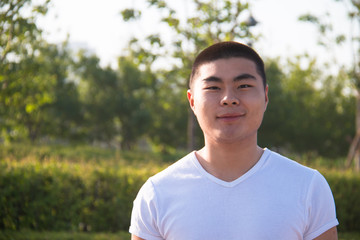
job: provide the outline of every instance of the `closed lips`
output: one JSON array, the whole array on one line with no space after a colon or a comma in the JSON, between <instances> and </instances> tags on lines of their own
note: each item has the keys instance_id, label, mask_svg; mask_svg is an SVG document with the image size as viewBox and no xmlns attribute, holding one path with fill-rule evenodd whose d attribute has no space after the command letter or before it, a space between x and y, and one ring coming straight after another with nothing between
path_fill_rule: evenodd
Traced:
<instances>
[{"instance_id":1,"label":"closed lips","mask_svg":"<svg viewBox=\"0 0 360 240\"><path fill-rule=\"evenodd\" d=\"M246 114L223 114L225 115L220 115L216 118L220 118L227 119L236 118L244 116Z\"/></svg>"}]
</instances>

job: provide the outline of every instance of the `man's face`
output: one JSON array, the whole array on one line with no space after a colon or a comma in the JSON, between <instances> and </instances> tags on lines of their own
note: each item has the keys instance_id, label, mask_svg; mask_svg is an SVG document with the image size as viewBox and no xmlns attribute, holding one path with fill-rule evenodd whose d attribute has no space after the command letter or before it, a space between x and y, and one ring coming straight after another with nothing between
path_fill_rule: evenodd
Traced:
<instances>
[{"instance_id":1,"label":"man's face","mask_svg":"<svg viewBox=\"0 0 360 240\"><path fill-rule=\"evenodd\" d=\"M256 66L254 62L244 58L231 58L227 59L220 59L200 66L192 84L191 88L188 92L188 99L191 107L197 118L201 128L204 132L205 140L226 143L232 143L240 141L257 141L257 131L261 124L268 101L268 87L264 87L261 76L257 73Z\"/></svg>"}]
</instances>

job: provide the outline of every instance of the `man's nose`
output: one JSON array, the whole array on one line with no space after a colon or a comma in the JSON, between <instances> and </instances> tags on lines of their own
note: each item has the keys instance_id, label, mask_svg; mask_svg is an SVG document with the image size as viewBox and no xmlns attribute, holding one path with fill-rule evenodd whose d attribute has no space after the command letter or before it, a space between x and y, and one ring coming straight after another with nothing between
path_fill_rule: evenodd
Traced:
<instances>
[{"instance_id":1,"label":"man's nose","mask_svg":"<svg viewBox=\"0 0 360 240\"><path fill-rule=\"evenodd\" d=\"M222 98L221 103L221 105L225 106L236 105L240 104L239 103L239 100L237 96L236 95L233 90L228 90L228 92L227 90Z\"/></svg>"}]
</instances>

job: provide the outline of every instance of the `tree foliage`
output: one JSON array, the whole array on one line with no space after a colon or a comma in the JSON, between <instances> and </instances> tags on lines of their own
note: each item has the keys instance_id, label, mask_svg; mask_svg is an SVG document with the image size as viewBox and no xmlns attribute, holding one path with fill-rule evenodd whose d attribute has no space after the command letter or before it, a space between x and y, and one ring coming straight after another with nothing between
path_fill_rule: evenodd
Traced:
<instances>
[{"instance_id":1,"label":"tree foliage","mask_svg":"<svg viewBox=\"0 0 360 240\"><path fill-rule=\"evenodd\" d=\"M150 8L155 8L161 17L159 21L167 26L168 34L172 36L170 42L163 42L161 36L161 32L155 32L145 37L145 41L135 38L129 42L129 53L137 59L139 64L151 69L159 60L171 58L172 61L166 61L171 64L165 68L169 71L164 70L158 76L162 80L158 82L164 86L158 89L165 92L158 94L157 101L165 103L157 106L157 109L164 113L162 116L156 116L157 120L156 129L157 139L168 139L168 141L159 141L165 143L174 143L168 138L174 139L178 139L180 134L187 133L188 150L196 148L195 143L203 142L198 134L195 140L195 132L199 132L195 122L193 114L188 108L185 96L189 77L193 60L198 52L208 46L217 42L224 41L236 40L244 42L250 42L257 38L250 31L251 26L245 17L248 12L249 4L238 0L214 1L215 0L205 1L195 0L191 2L194 10L193 14L183 19L181 19L175 9L171 7L170 1L156 0L148 0L147 3ZM122 11L123 20L127 21L141 19L141 11L134 9L126 9ZM172 102L176 103L169 108L168 104ZM174 132L175 136L169 135L170 132ZM170 98L169 91L174 92ZM172 123L177 123L175 129ZM187 121L183 118L187 115ZM161 135L164 131L167 135ZM180 142L176 144L180 147ZM160 97L166 97L161 100ZM165 129L168 127L172 129Z\"/></svg>"},{"instance_id":2,"label":"tree foliage","mask_svg":"<svg viewBox=\"0 0 360 240\"><path fill-rule=\"evenodd\" d=\"M88 56L84 53L79 53L79 59L76 63L76 72L80 79L78 87L82 109L83 123L81 128L89 142L96 141L105 141L112 138L115 134L113 124L115 105L116 104L113 99L116 94L117 84L118 79L117 78L116 72L109 68L102 68L100 65L100 60L96 55Z\"/></svg>"},{"instance_id":3,"label":"tree foliage","mask_svg":"<svg viewBox=\"0 0 360 240\"><path fill-rule=\"evenodd\" d=\"M122 148L131 149L139 138L143 137L150 127L151 121L151 117L150 110L147 106L151 101L153 94L152 85L154 80L151 73L142 71L137 67L131 59L123 57L119 57L119 66L117 71L109 67L101 67L99 58L96 55L88 56L84 53L80 53L78 62L76 64L76 71L81 80L78 86L81 100L83 115L83 123L82 130L88 141L92 142L96 141L101 142L110 142L115 139L119 143Z\"/></svg>"},{"instance_id":4,"label":"tree foliage","mask_svg":"<svg viewBox=\"0 0 360 240\"><path fill-rule=\"evenodd\" d=\"M52 101L51 97L47 92L51 78L47 77L48 81L44 82L41 80L44 76L42 71L38 75L35 69L39 66L32 66L32 58L37 57L34 46L39 44L40 31L38 30L34 21L36 14L44 14L46 11L46 3L41 6L32 6L30 1L26 0L20 1L9 1L1 1L0 6L0 85L1 92L0 99L0 112L2 117L0 119L0 126L2 134L7 140L12 135L19 135L16 133L27 131L29 135L33 137L36 133L38 128L35 123L39 117L39 112L42 105L45 105ZM24 10L30 10L30 16L24 17ZM22 124L16 124L21 120Z\"/></svg>"},{"instance_id":5,"label":"tree foliage","mask_svg":"<svg viewBox=\"0 0 360 240\"><path fill-rule=\"evenodd\" d=\"M41 1L39 5L34 5L31 0L5 0L0 2L0 66L9 61L8 57L13 58L19 55L30 53L35 50L33 47L33 42L38 40L41 35L41 30L37 26L35 22L37 16L46 14L48 7L49 0Z\"/></svg>"},{"instance_id":6,"label":"tree foliage","mask_svg":"<svg viewBox=\"0 0 360 240\"><path fill-rule=\"evenodd\" d=\"M147 133L148 133L152 125L152 116L155 112L151 113L153 109L150 104L154 101L154 87L155 79L152 73L148 71L140 71L131 59L120 57L118 62L119 66L119 85L117 99L116 115L120 123L120 130L123 146L124 147L129 149L142 137Z\"/></svg>"},{"instance_id":7,"label":"tree foliage","mask_svg":"<svg viewBox=\"0 0 360 240\"><path fill-rule=\"evenodd\" d=\"M35 24L36 17L46 13L48 1L44 1L42 6L36 6L30 1L1 1L1 22L0 51L2 64L0 64L0 141L31 140L35 142L41 140L81 141L119 146L125 149L131 149L144 142L159 151L168 152L188 147L197 148L203 144L202 134L194 119L186 98L187 84L194 58L199 51L216 42L227 40L234 40L250 44L256 41L257 37L252 34L253 19L249 18L249 5L241 1L229 0L220 1L210 0L206 1L194 0L190 2L192 10L186 18L181 17L170 1L152 0L146 1L148 9L155 11L160 18L160 24L166 27L169 38L164 38L163 32L153 32L143 38L132 38L123 56L118 56L118 67L101 66L99 56L89 54L84 50L74 55L66 42L61 45L50 44L43 40L41 31ZM351 92L350 78L346 71L342 70L336 75L331 75L323 68L318 65L315 58L302 56L289 59L285 64L280 64L279 59L265 59L269 88L270 100L259 135L259 141L261 145L300 153L309 152L325 156L335 157L344 155L354 130L355 99ZM133 23L142 19L142 12L137 9L127 9L122 11L124 20ZM307 20L320 23L320 19L307 17Z\"/></svg>"},{"instance_id":8,"label":"tree foliage","mask_svg":"<svg viewBox=\"0 0 360 240\"><path fill-rule=\"evenodd\" d=\"M312 59L307 56L303 56L288 61L287 65L283 66L284 70L280 70L280 65L274 60L269 61L267 65L267 70L269 85L269 95L270 101L265 115L264 122L259 135L260 141L266 145L289 151L300 153L311 153L328 157L345 156L354 128L354 125L352 120L355 114L354 109L355 100L353 96L348 93L350 81L345 71L341 71L337 76L327 75L318 65L315 59Z\"/></svg>"},{"instance_id":9,"label":"tree foliage","mask_svg":"<svg viewBox=\"0 0 360 240\"><path fill-rule=\"evenodd\" d=\"M324 19L316 16L305 15L300 18L300 20L311 22L315 24L318 28L322 39L330 39L325 43L319 42L330 50L329 46L335 46L340 44L346 40L350 42L352 47L356 46L353 50L353 64L348 71L348 77L351 79L353 88L356 96L356 104L354 104L355 114L355 135L350 145L347 158L347 166L350 168L351 162L355 162L356 169L360 172L360 56L360 39L359 35L357 31L352 30L351 36L346 39L345 35L339 35L332 38L327 37L332 33L332 21L327 21L330 23L324 24ZM350 20L349 23L352 29L357 29L360 24L360 4L358 0L336 0L344 4L347 8L347 14Z\"/></svg>"}]
</instances>

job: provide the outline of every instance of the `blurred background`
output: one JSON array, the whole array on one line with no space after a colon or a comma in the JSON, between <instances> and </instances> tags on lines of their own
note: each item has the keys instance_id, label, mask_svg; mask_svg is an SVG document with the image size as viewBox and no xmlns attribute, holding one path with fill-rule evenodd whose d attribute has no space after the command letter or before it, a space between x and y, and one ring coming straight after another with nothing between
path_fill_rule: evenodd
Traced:
<instances>
[{"instance_id":1,"label":"blurred background","mask_svg":"<svg viewBox=\"0 0 360 240\"><path fill-rule=\"evenodd\" d=\"M270 102L259 135L259 145L275 150L309 166L319 168L331 184L338 209L341 237L352 239L348 232L360 232L360 174L360 24L360 0L306 0L300 1L278 0L185 0L181 1L161 0L75 0L5 0L0 2L0 225L0 239L31 237L39 231L92 232L119 232L127 230L133 198L146 178L167 166L189 151L200 148L203 144L203 137L186 99L187 86L193 60L199 51L216 42L232 40L247 44L255 48L265 61L268 81ZM42 234L32 239L41 239ZM353 239L360 239L358 234Z\"/></svg>"}]
</instances>

